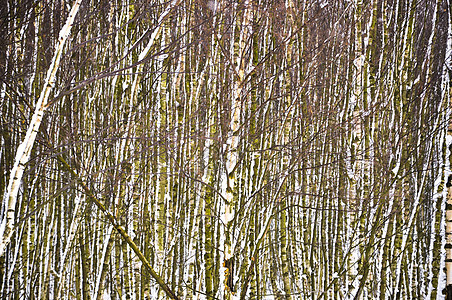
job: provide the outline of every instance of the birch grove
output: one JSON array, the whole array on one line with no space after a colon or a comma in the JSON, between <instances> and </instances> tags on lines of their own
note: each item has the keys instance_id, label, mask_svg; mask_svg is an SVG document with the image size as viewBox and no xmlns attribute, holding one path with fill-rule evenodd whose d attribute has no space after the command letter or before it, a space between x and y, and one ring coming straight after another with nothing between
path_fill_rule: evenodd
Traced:
<instances>
[{"instance_id":1,"label":"birch grove","mask_svg":"<svg viewBox=\"0 0 452 300\"><path fill-rule=\"evenodd\" d=\"M450 0L326 0L228 1L224 0L52 1L7 0L0 7L0 115L1 119L0 186L3 201L0 211L0 299L440 299L452 299L452 205L451 138L452 13Z\"/></svg>"}]
</instances>

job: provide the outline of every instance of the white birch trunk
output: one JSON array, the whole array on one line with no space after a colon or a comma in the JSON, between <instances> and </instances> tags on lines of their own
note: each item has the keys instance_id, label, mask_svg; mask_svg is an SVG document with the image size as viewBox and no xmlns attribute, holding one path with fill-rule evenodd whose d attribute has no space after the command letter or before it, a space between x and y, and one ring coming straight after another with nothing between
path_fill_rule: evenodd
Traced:
<instances>
[{"instance_id":1,"label":"white birch trunk","mask_svg":"<svg viewBox=\"0 0 452 300\"><path fill-rule=\"evenodd\" d=\"M233 257L232 241L230 229L230 223L234 217L234 204L235 200L233 194L235 186L235 177L234 173L238 160L238 146L239 142L238 131L240 127L240 121L242 110L242 105L241 101L243 85L247 70L248 62L245 61L245 51L250 35L251 9L249 0L244 2L244 9L243 18L241 22L241 29L239 35L237 54L235 61L237 68L235 68L233 74L238 77L233 83L231 107L231 116L225 150L227 151L225 161L225 173L222 180L224 199L224 204L222 211L224 226L224 230L221 234L220 240L224 252L224 256L222 260L224 266L220 273L220 282L224 284L225 290L224 294L225 299L229 299L231 295L231 288L227 286L228 276L232 276L235 274L229 274L230 270L226 266L226 262ZM231 44L231 49L234 49L234 43L232 39Z\"/></svg>"},{"instance_id":2,"label":"white birch trunk","mask_svg":"<svg viewBox=\"0 0 452 300\"><path fill-rule=\"evenodd\" d=\"M449 106L448 115L449 119L447 140L446 170L447 176L445 181L452 180L450 167L451 153L450 153L452 141L452 128L450 118L450 108L452 99L451 96L452 90L450 86L450 75L452 71L452 10L450 9L452 2L448 0L449 14L449 21L446 54L446 61L443 70L443 79L442 94L444 95L444 99L449 99L448 108ZM452 186L449 186L447 191L446 216L445 247L446 255L445 259L446 279L446 290L447 300L452 299Z\"/></svg>"},{"instance_id":3,"label":"white birch trunk","mask_svg":"<svg viewBox=\"0 0 452 300\"><path fill-rule=\"evenodd\" d=\"M452 291L452 205L452 187L448 187L448 192L446 208L446 281L447 289ZM451 99L450 76L452 69L452 10L449 9L449 21L447 42L446 55L446 61L443 70L443 87L442 93L446 99ZM446 157L447 171L450 177L450 148L451 143L452 127L449 119L448 130L448 140L446 144L448 148L448 156ZM448 0L448 7L450 8L452 4L452 1ZM451 100L448 101L449 110L448 112L450 115L450 110Z\"/></svg>"},{"instance_id":4,"label":"white birch trunk","mask_svg":"<svg viewBox=\"0 0 452 300\"><path fill-rule=\"evenodd\" d=\"M28 162L34 143L46 109L48 100L55 85L55 79L59 66L65 43L70 33L70 31L82 0L76 0L73 5L66 22L60 32L59 39L51 64L48 70L43 90L37 103L36 108L25 137L23 141L19 146L16 153L15 163L11 171L8 186L3 200L6 205L5 211L5 215L0 226L0 234L1 238L0 245L0 256L3 255L7 247L16 228L14 221L16 202L26 163Z\"/></svg>"}]
</instances>

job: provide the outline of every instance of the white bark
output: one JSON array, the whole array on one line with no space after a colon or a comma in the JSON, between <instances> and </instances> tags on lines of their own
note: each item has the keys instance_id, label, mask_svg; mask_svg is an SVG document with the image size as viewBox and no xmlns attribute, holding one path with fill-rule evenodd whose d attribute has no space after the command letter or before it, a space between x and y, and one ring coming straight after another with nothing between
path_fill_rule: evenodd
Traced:
<instances>
[{"instance_id":1,"label":"white bark","mask_svg":"<svg viewBox=\"0 0 452 300\"><path fill-rule=\"evenodd\" d=\"M66 258L68 257L68 253L70 252L72 247L72 243L75 237L80 221L81 214L80 214L79 210L83 210L79 207L84 205L84 201L81 197L77 196L75 208L73 214L74 216L70 225L68 240L62 256L60 264L59 277L58 288L56 298L59 298L64 282L64 278L65 278L64 274L67 264Z\"/></svg>"},{"instance_id":2,"label":"white bark","mask_svg":"<svg viewBox=\"0 0 452 300\"><path fill-rule=\"evenodd\" d=\"M97 299L98 292L101 284L101 276L105 262L106 259L108 243L110 242L111 235L113 230L113 226L111 225L110 225L107 231L106 237L104 243L102 247L102 254L100 262L98 268L96 282L94 291L92 294L91 298L93 299Z\"/></svg>"},{"instance_id":3,"label":"white bark","mask_svg":"<svg viewBox=\"0 0 452 300\"><path fill-rule=\"evenodd\" d=\"M223 192L225 201L221 210L223 215L224 229L220 234L220 242L224 251L224 256L222 259L224 263L233 257L233 253L230 228L230 222L235 218L233 192L235 185L235 177L234 173L238 160L238 153L239 139L237 131L240 129L240 121L242 110L242 105L241 101L243 85L247 70L248 62L245 62L245 52L248 40L250 36L251 6L249 1L245 1L244 5L245 9L241 25L236 61L235 61L237 68L234 69L234 73L238 78L233 82L233 86L231 106L231 117L225 149L227 151L225 161L225 173L222 180L223 186ZM225 289L227 278L224 274L230 271L224 266L220 273L220 282L224 283ZM225 299L231 296L227 288L225 291ZM234 49L234 43L232 39L231 44L231 49Z\"/></svg>"},{"instance_id":4,"label":"white bark","mask_svg":"<svg viewBox=\"0 0 452 300\"><path fill-rule=\"evenodd\" d=\"M23 141L19 146L16 153L15 161L10 177L7 189L4 196L5 210L5 215L0 226L0 233L1 237L0 246L0 256L3 255L8 245L15 230L14 218L18 192L21 184L25 166L29 159L33 145L44 115L50 95L55 85L55 79L59 66L65 43L68 37L76 15L82 0L76 0L73 5L66 22L60 32L59 39L51 64L48 70L44 86L39 99L34 113L25 137Z\"/></svg>"},{"instance_id":5,"label":"white bark","mask_svg":"<svg viewBox=\"0 0 452 300\"><path fill-rule=\"evenodd\" d=\"M446 226L445 237L446 255L445 259L446 279L446 286L452 285L452 215L452 211L450 208L452 204L452 187L448 187L448 191L446 209ZM448 33L446 53L446 61L443 70L443 79L442 94L445 99L451 99L450 77L449 77L452 70L452 21L449 19ZM445 179L447 182L448 177L452 176L450 168L450 148L452 136L450 120L450 110L451 100L449 100L448 121L449 119L447 140L446 147L447 145L446 164L446 174ZM449 8L451 7L451 0L447 1ZM449 18L452 17L451 9L449 9Z\"/></svg>"}]
</instances>

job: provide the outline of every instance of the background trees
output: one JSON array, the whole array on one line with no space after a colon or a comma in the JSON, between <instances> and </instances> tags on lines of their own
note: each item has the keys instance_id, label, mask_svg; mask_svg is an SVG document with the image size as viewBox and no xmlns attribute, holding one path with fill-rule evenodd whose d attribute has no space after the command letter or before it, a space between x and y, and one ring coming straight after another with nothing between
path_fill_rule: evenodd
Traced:
<instances>
[{"instance_id":1,"label":"background trees","mask_svg":"<svg viewBox=\"0 0 452 300\"><path fill-rule=\"evenodd\" d=\"M24 174L15 209L14 222L16 229L1 261L1 292L3 298L153 298L166 296L126 240L91 199L96 197L131 239L170 289L183 299L230 297L232 291L239 298L440 298L445 285L445 183L449 168L446 133L449 120L450 80L450 5L445 1L249 1L239 2L217 1L104 1L96 2L82 1L63 55L50 102ZM18 146L22 141L42 89L59 33L71 7L62 2L11 1L2 6L0 51L2 140L0 186L4 195ZM0 217L7 218L4 202Z\"/></svg>"}]
</instances>

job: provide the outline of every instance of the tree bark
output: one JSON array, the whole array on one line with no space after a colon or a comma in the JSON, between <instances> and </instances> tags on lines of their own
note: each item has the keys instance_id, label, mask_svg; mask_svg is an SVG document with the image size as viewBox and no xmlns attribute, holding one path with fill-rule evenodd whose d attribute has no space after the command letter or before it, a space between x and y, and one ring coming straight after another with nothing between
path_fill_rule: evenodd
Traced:
<instances>
[{"instance_id":1,"label":"tree bark","mask_svg":"<svg viewBox=\"0 0 452 300\"><path fill-rule=\"evenodd\" d=\"M47 76L39 99L25 137L23 141L18 148L16 153L15 162L10 174L9 184L3 199L4 203L6 203L5 214L0 226L0 257L3 255L7 247L16 228L14 223L16 204L19 190L22 180L23 173L30 156L40 125L41 125L50 95L55 85L55 79L60 63L65 43L68 37L78 11L82 0L75 0L65 24L59 33L59 38L51 64L47 72Z\"/></svg>"}]
</instances>

